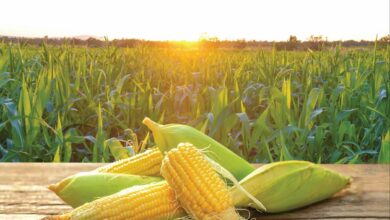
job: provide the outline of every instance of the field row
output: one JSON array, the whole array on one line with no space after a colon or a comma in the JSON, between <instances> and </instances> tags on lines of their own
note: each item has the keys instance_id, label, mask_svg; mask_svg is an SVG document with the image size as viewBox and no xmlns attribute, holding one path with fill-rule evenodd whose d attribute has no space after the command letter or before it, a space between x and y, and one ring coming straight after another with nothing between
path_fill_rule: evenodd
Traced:
<instances>
[{"instance_id":1,"label":"field row","mask_svg":"<svg viewBox=\"0 0 390 220\"><path fill-rule=\"evenodd\" d=\"M385 161L390 149L390 103L389 99L390 83L390 46L385 49L367 48L347 50L338 47L316 52L285 52L254 50L208 50L162 49L142 47L127 49L108 46L96 49L64 45L57 47L43 45L39 47L0 44L0 161L110 161L124 154L134 154L153 144L153 138L141 121L147 116L160 123L181 123L193 126L217 140L251 162L267 162L280 160L301 159L322 163L373 163Z\"/></svg>"}]
</instances>

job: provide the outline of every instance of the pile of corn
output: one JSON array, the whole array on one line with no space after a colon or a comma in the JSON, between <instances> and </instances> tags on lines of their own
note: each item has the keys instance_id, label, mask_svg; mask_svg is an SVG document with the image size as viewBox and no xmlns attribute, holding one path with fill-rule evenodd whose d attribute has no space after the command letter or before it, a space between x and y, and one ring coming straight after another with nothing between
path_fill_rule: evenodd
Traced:
<instances>
[{"instance_id":1,"label":"pile of corn","mask_svg":"<svg viewBox=\"0 0 390 220\"><path fill-rule=\"evenodd\" d=\"M299 208L328 198L348 185L350 178L315 164L303 161L294 161L271 163L256 169L247 162L219 143L195 129L188 126L176 124L160 125L147 118L143 121L152 132L158 148L153 148L135 156L112 163L90 172L78 173L48 187L75 209L68 213L46 217L46 219L76 220L81 219L172 219L179 218L202 219L242 219L235 208L254 208L259 211L272 213L283 212ZM321 185L327 187L317 187Z\"/></svg>"}]
</instances>

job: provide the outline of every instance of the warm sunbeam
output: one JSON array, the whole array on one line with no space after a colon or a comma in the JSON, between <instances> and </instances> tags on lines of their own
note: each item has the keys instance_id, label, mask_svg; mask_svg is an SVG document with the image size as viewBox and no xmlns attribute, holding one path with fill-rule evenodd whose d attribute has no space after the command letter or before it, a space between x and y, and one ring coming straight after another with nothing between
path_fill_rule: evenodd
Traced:
<instances>
[{"instance_id":1,"label":"warm sunbeam","mask_svg":"<svg viewBox=\"0 0 390 220\"><path fill-rule=\"evenodd\" d=\"M303 0L289 1L285 0L265 1L244 0L240 1L198 1L194 0L186 1L175 0L163 1L125 1L117 0L107 1L101 0L95 1L59 0L55 1L45 0L30 1L24 0L3 1L1 5L4 10L0 13L0 35L17 36L40 37L47 35L53 37L88 35L98 37L106 36L110 38L140 38L154 40L197 40L203 33L225 39L285 40L292 34L303 40L312 35L320 35L327 36L329 40L346 40L350 39L359 40L363 39L372 40L377 36L383 36L389 34L389 0L378 0L374 2L367 0L346 0L342 1L332 0L321 0L317 1Z\"/></svg>"}]
</instances>

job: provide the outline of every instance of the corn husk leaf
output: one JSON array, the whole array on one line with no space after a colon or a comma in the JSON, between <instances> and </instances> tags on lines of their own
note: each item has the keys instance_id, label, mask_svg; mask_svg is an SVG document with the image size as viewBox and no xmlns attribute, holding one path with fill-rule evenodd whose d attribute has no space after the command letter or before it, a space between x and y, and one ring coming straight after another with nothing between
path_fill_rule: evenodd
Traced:
<instances>
[{"instance_id":1,"label":"corn husk leaf","mask_svg":"<svg viewBox=\"0 0 390 220\"><path fill-rule=\"evenodd\" d=\"M135 175L125 174L103 173L93 172L80 172L80 173L70 176L55 184L50 185L48 188L54 192L64 201L68 204L75 208L87 202L90 202L96 199L113 194L131 186L149 184L149 183L158 182L162 180L162 178L156 177Z\"/></svg>"},{"instance_id":2,"label":"corn husk leaf","mask_svg":"<svg viewBox=\"0 0 390 220\"><path fill-rule=\"evenodd\" d=\"M267 208L267 212L272 213L276 213L288 211L309 205L320 201L330 197L347 186L350 181L350 177L345 176L331 170L309 162L301 161L284 161L265 165L259 168L239 182L243 188L258 199ZM236 206L241 207L250 207L259 209L239 188L233 187L231 191Z\"/></svg>"},{"instance_id":3,"label":"corn husk leaf","mask_svg":"<svg viewBox=\"0 0 390 220\"><path fill-rule=\"evenodd\" d=\"M250 173L254 171L254 167L248 162L212 138L206 135L200 131L190 126L179 124L170 124L162 125L155 122L148 118L144 118L143 122L152 132L156 145L161 151L165 152L175 147L180 143L188 142L200 149L204 149L205 154L226 169L235 176L236 179L241 180Z\"/></svg>"}]
</instances>

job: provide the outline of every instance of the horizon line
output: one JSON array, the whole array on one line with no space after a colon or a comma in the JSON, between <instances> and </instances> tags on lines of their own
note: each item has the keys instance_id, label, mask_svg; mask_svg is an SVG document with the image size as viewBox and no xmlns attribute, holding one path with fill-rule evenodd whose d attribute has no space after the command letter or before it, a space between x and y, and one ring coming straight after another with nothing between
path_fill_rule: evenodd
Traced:
<instances>
[{"instance_id":1,"label":"horizon line","mask_svg":"<svg viewBox=\"0 0 390 220\"><path fill-rule=\"evenodd\" d=\"M43 39L47 37L49 39L73 39L86 40L92 38L102 41L106 39L109 41L120 40L131 40L150 41L173 42L197 42L202 40L202 35L197 40L179 39L152 39L144 38L130 37L114 38L110 38L107 36L98 36L85 34L70 36L51 36L47 35L39 36L15 35L0 34L0 37L17 38ZM353 38L343 39L330 39L324 35L320 35L313 34L308 37L304 39L297 38L297 40L302 42L309 41L311 36L316 37L322 36L324 40L329 42L348 41L375 41L390 35L390 33L383 36L376 35L373 39L357 39ZM248 42L252 41L265 42L277 42L288 41L289 36L297 36L292 34L282 40L274 39L255 39L237 38L233 39L225 38L221 38L217 36L211 36L203 38L204 39L212 39L214 38L220 41L238 41L243 40Z\"/></svg>"}]
</instances>

